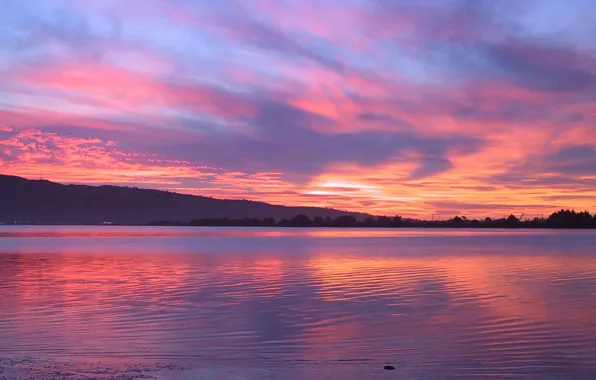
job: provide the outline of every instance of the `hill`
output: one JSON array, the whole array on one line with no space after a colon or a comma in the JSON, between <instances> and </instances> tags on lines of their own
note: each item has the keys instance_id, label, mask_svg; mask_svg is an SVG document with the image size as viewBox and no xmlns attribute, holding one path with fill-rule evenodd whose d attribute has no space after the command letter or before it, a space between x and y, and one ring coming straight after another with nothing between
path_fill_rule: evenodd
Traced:
<instances>
[{"instance_id":1,"label":"hill","mask_svg":"<svg viewBox=\"0 0 596 380\"><path fill-rule=\"evenodd\" d=\"M0 221L17 221L29 223L68 224L97 224L107 221L117 224L144 224L155 221L176 221L187 222L193 219L218 218L273 218L277 220L284 218L290 219L301 213L310 217L329 217L334 218L345 215L353 215L360 218L366 215L325 208L307 207L290 207L252 201L215 199L207 197L187 195L157 190L110 186L65 185L44 180L31 180L14 176L0 175Z\"/></svg>"}]
</instances>

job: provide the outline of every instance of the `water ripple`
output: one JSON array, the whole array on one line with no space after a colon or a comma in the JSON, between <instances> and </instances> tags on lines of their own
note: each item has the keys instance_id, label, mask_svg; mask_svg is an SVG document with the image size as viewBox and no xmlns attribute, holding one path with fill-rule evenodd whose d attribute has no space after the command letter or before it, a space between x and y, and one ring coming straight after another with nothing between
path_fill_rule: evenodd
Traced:
<instances>
[{"instance_id":1,"label":"water ripple","mask_svg":"<svg viewBox=\"0 0 596 380\"><path fill-rule=\"evenodd\" d=\"M210 362L223 360L272 366L288 363L339 364L367 370L388 362L398 366L399 377L415 379L436 379L439 372L443 379L518 378L596 379L596 255L590 254L594 236L583 232L572 236L576 250L585 238L585 249L571 253L555 248L566 244L562 241L552 247L553 237L501 233L497 244L491 234L469 235L460 233L446 244L445 234L405 234L388 237L385 232L349 235L349 244L324 233L291 231L288 236L276 235L276 243L245 231L233 233L202 231L189 238L187 230L162 230L152 242L130 231L102 235L100 244L94 231L60 231L0 233L5 244L0 249L0 356L31 354L62 357L154 359L184 359ZM69 244L55 237L69 235ZM568 239L570 235L554 236L560 240ZM244 239L244 250L236 239ZM548 241L548 248L538 241Z\"/></svg>"}]
</instances>

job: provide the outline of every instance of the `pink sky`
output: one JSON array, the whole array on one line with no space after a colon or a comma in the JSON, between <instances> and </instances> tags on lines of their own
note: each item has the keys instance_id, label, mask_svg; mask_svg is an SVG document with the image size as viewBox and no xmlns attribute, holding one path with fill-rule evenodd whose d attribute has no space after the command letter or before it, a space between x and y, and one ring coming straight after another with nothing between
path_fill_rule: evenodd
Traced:
<instances>
[{"instance_id":1,"label":"pink sky","mask_svg":"<svg viewBox=\"0 0 596 380\"><path fill-rule=\"evenodd\" d=\"M590 0L465 1L257 0L205 2L189 1L45 0L24 3L8 0L0 18L0 155L0 173L49 180L66 183L131 185L225 198L243 198L290 205L314 205L406 217L505 216L511 213L539 216L561 208L596 211L596 24L596 9Z\"/></svg>"}]
</instances>

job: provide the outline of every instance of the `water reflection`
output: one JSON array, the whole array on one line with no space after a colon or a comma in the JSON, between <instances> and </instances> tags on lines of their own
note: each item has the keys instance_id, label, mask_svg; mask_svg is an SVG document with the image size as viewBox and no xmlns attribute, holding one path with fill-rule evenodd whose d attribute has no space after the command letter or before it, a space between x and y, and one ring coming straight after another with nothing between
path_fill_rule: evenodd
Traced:
<instances>
[{"instance_id":1,"label":"water reflection","mask_svg":"<svg viewBox=\"0 0 596 380\"><path fill-rule=\"evenodd\" d=\"M438 372L446 379L515 376L519 378L595 378L596 358L596 258L590 253L594 235L574 235L574 255L557 249L569 235L558 236L559 244L552 245L553 237L540 237L550 246L534 244L537 251L529 250L529 241L483 235L461 236L447 245L442 235L375 240L379 236L324 239L309 234L275 239L211 236L207 242L200 237L161 236L150 240L118 234L99 240L78 235L66 241L52 237L3 237L0 258L0 355L49 355L103 358L188 358L199 361L230 361L274 366L280 363L348 364L354 368L375 368L382 363L396 364L404 378L435 379Z\"/></svg>"}]
</instances>

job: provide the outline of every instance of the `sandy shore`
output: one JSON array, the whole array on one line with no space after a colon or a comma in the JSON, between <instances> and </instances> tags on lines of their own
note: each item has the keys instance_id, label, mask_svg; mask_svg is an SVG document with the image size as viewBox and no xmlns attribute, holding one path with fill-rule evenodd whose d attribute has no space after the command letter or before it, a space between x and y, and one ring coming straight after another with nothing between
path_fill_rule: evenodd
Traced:
<instances>
[{"instance_id":1,"label":"sandy shore","mask_svg":"<svg viewBox=\"0 0 596 380\"><path fill-rule=\"evenodd\" d=\"M60 362L52 360L29 357L21 358L0 358L0 380L20 380L39 379L44 380L57 379L72 380L95 379L133 380L142 379L158 379L175 378L166 376L184 372L185 368L171 364L158 364L150 366L145 364L134 363L118 364L111 364L100 361L83 361L79 362L69 361Z\"/></svg>"},{"instance_id":2,"label":"sandy shore","mask_svg":"<svg viewBox=\"0 0 596 380\"><path fill-rule=\"evenodd\" d=\"M29 357L18 358L2 357L0 361L0 380L94 380L98 379L107 380L136 380L145 379L168 380L187 380L196 379L219 380L268 379L270 374L266 371L248 370L236 370L232 368L210 369L188 366L183 366L170 363L157 363L153 364L139 363L126 363L112 364L101 361L59 361Z\"/></svg>"},{"instance_id":3,"label":"sandy shore","mask_svg":"<svg viewBox=\"0 0 596 380\"><path fill-rule=\"evenodd\" d=\"M290 380L323 379L360 380L368 379L385 380L407 377L398 367L395 371L385 371L382 365L370 363L366 364L347 362L325 363L305 362L261 363L235 363L231 361L222 361L217 363L187 364L160 362L121 362L65 360L57 360L28 357L0 357L0 380L139 380L144 379L167 380Z\"/></svg>"}]
</instances>

